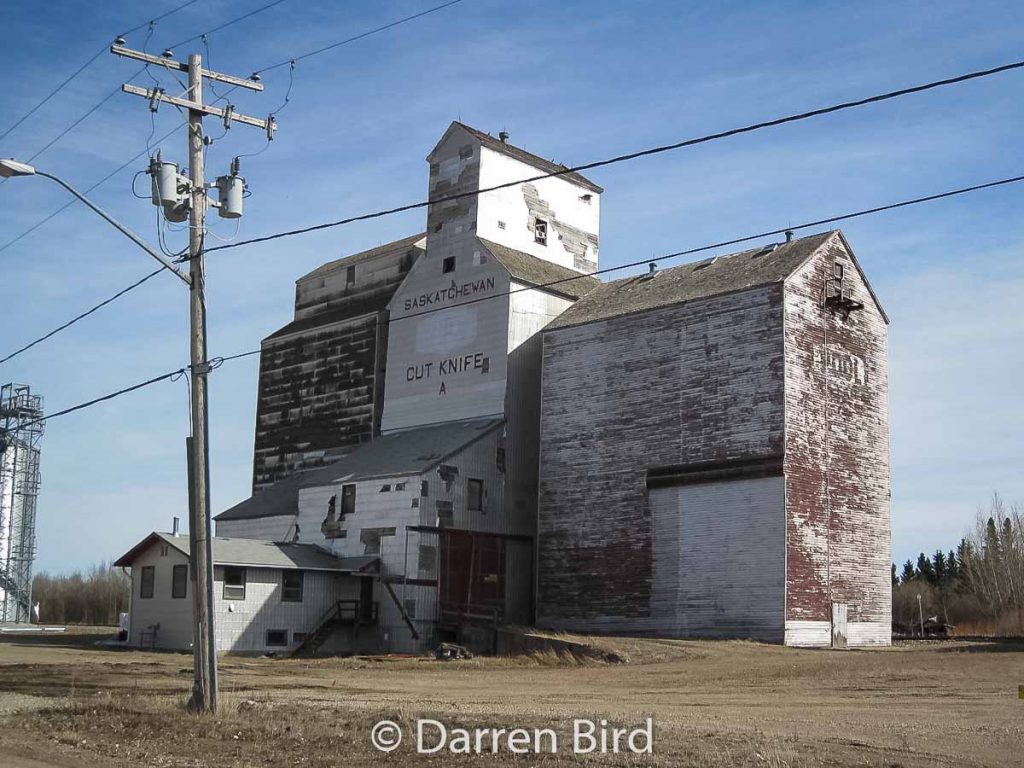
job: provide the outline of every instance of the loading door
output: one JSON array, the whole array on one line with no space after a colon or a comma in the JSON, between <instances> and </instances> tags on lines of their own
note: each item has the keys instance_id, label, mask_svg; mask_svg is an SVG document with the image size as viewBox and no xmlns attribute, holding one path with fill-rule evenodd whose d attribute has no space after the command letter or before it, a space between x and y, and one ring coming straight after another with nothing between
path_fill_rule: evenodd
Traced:
<instances>
[{"instance_id":1,"label":"loading door","mask_svg":"<svg viewBox=\"0 0 1024 768\"><path fill-rule=\"evenodd\" d=\"M443 624L457 624L467 621L493 619L496 609L501 620L505 601L505 541L500 537L449 529L440 531L441 561L439 571L439 599L440 617Z\"/></svg>"}]
</instances>

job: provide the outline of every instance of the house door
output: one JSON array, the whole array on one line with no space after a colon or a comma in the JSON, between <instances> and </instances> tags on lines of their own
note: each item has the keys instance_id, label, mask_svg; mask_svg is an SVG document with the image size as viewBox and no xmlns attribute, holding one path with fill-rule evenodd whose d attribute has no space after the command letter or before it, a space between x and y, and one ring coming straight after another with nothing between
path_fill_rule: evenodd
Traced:
<instances>
[{"instance_id":1,"label":"house door","mask_svg":"<svg viewBox=\"0 0 1024 768\"><path fill-rule=\"evenodd\" d=\"M832 647L838 649L845 649L848 647L847 640L847 625L848 605L845 603L832 603Z\"/></svg>"}]
</instances>

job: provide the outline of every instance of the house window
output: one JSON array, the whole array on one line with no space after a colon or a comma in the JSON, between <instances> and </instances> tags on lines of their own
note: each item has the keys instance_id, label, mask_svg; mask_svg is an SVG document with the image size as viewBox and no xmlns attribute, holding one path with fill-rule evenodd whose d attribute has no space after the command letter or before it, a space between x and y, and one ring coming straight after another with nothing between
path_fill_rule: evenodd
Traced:
<instances>
[{"instance_id":1,"label":"house window","mask_svg":"<svg viewBox=\"0 0 1024 768\"><path fill-rule=\"evenodd\" d=\"M154 594L155 576L155 566L144 566L141 571L140 584L140 598L147 599L153 598Z\"/></svg>"},{"instance_id":2,"label":"house window","mask_svg":"<svg viewBox=\"0 0 1024 768\"><path fill-rule=\"evenodd\" d=\"M348 266L346 272L346 286L351 286L355 284L356 280L356 270L355 266Z\"/></svg>"},{"instance_id":3,"label":"house window","mask_svg":"<svg viewBox=\"0 0 1024 768\"><path fill-rule=\"evenodd\" d=\"M185 598L187 594L188 565L183 564L173 566L172 575L172 598L178 599Z\"/></svg>"},{"instance_id":4,"label":"house window","mask_svg":"<svg viewBox=\"0 0 1024 768\"><path fill-rule=\"evenodd\" d=\"M243 567L238 567L226 566L224 570L223 600L245 600L246 575L246 569Z\"/></svg>"},{"instance_id":5,"label":"house window","mask_svg":"<svg viewBox=\"0 0 1024 768\"><path fill-rule=\"evenodd\" d=\"M303 587L304 575L302 571L294 570L282 571L282 602L302 602L303 596Z\"/></svg>"},{"instance_id":6,"label":"house window","mask_svg":"<svg viewBox=\"0 0 1024 768\"><path fill-rule=\"evenodd\" d=\"M454 272L455 268L455 256L444 257L442 264L442 272L445 274Z\"/></svg>"},{"instance_id":7,"label":"house window","mask_svg":"<svg viewBox=\"0 0 1024 768\"><path fill-rule=\"evenodd\" d=\"M483 501L484 497L483 486L483 481L471 478L467 480L467 509L470 511L483 511Z\"/></svg>"},{"instance_id":8,"label":"house window","mask_svg":"<svg viewBox=\"0 0 1024 768\"><path fill-rule=\"evenodd\" d=\"M342 519L355 513L355 507L356 487L353 483L342 486L342 495L340 515Z\"/></svg>"},{"instance_id":9,"label":"house window","mask_svg":"<svg viewBox=\"0 0 1024 768\"><path fill-rule=\"evenodd\" d=\"M537 218L534 223L534 232L535 242L546 246L548 232L547 227L547 223L545 220Z\"/></svg>"},{"instance_id":10,"label":"house window","mask_svg":"<svg viewBox=\"0 0 1024 768\"><path fill-rule=\"evenodd\" d=\"M420 493L421 497L427 497L429 494L429 481L424 480L421 482L421 486Z\"/></svg>"},{"instance_id":11,"label":"house window","mask_svg":"<svg viewBox=\"0 0 1024 768\"><path fill-rule=\"evenodd\" d=\"M288 643L288 630L282 629L268 629L266 632L266 647L287 647Z\"/></svg>"},{"instance_id":12,"label":"house window","mask_svg":"<svg viewBox=\"0 0 1024 768\"><path fill-rule=\"evenodd\" d=\"M169 551L168 545L164 544L165 545L161 545L160 556L163 557L167 556Z\"/></svg>"}]
</instances>

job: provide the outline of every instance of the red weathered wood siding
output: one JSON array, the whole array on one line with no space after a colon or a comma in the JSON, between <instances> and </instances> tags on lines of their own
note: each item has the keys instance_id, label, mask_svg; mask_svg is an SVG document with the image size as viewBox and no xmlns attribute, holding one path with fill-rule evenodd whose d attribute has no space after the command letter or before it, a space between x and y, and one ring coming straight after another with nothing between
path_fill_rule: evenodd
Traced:
<instances>
[{"instance_id":1,"label":"red weathered wood siding","mask_svg":"<svg viewBox=\"0 0 1024 768\"><path fill-rule=\"evenodd\" d=\"M891 611L890 550L890 485L886 323L842 237L837 233L811 260L786 281L786 454L785 458L787 509L787 622L819 622L812 634L819 639L827 632L833 602L848 603L852 642L888 642ZM844 263L847 286L853 298L865 306L845 319L823 308L824 292L836 261ZM808 625L794 624L786 640L798 643L812 641ZM858 631L854 625L873 622L873 627Z\"/></svg>"}]
</instances>

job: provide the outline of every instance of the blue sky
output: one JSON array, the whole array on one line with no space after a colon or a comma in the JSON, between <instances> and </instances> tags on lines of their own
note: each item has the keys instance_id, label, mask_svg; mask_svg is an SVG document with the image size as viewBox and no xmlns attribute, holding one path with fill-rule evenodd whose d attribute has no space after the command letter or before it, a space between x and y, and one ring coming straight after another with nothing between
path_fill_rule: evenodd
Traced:
<instances>
[{"instance_id":1,"label":"blue sky","mask_svg":"<svg viewBox=\"0 0 1024 768\"><path fill-rule=\"evenodd\" d=\"M252 191L239 235L249 237L419 200L427 193L425 156L453 118L494 133L507 128L516 144L564 163L579 163L1018 59L1024 6L1002 2L563 2L466 0L452 8L300 63L277 139L266 152L242 161ZM1021 214L1024 185L849 222L844 230L890 316L894 560L953 546L993 492L1024 500L1024 411L1020 404L1024 229ZM606 266L1021 172L1024 73L1015 73L595 171L590 176L604 187L601 266ZM118 556L146 533L185 515L184 461L188 393L183 382L169 382L48 423L44 446L37 569L66 571ZM0 367L0 380L30 383L53 411L186 364L186 290L172 276L161 276L60 336ZM0 254L0 357L151 270L149 258L78 204ZM421 230L425 214L413 213L210 255L208 285L211 355L248 351L291 317L294 280L320 263ZM178 4L54 0L44 16L36 3L8 0L4 12L8 43L0 51L0 129L5 128L117 33ZM241 75L432 6L432 0L316 3L287 2L210 37L211 67ZM249 495L258 359L225 363L211 379L213 505L218 511ZM119 94L34 163L86 188L144 148L152 126L144 100ZM136 70L135 64L104 55L59 96L0 143L0 156L27 157ZM67 201L64 191L40 178L0 184L0 246ZM157 51L263 4L257 0L204 0L159 23L148 48ZM97 202L155 243L155 209L130 193L139 162L92 193ZM232 156L264 148L259 132L238 125L208 152L208 173L225 173ZM261 116L281 103L288 84L287 67L266 75L266 93L239 95L237 109ZM184 160L183 132L161 145L167 159ZM155 117L158 137L182 118L166 107ZM215 235L232 236L234 225L217 223ZM138 48L146 35L136 32L127 42Z\"/></svg>"}]
</instances>

